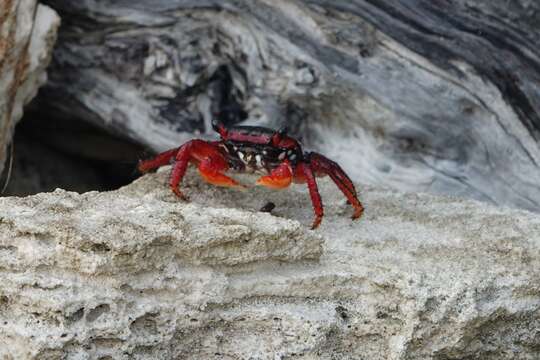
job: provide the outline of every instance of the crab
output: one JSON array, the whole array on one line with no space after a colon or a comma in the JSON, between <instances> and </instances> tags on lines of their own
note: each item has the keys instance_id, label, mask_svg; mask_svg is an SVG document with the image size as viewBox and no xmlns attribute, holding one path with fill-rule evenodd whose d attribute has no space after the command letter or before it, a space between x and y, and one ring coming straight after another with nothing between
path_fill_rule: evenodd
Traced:
<instances>
[{"instance_id":1,"label":"crab","mask_svg":"<svg viewBox=\"0 0 540 360\"><path fill-rule=\"evenodd\" d=\"M256 126L236 126L227 128L220 121L212 121L212 127L220 136L220 140L212 141L193 139L180 146L161 153L150 159L139 161L138 169L143 173L173 162L169 185L174 194L185 201L189 200L179 188L181 182L190 163L197 165L201 177L208 183L219 186L242 188L247 187L225 174L229 171L261 174L255 184L274 189L284 189L293 182L307 184L315 215L311 228L316 229L321 223L324 213L322 200L317 186L316 177L329 176L345 196L354 209L352 219L357 219L362 215L364 208L358 198L358 194L352 181L337 163L316 152L304 152L299 142L288 134L285 128L277 130Z\"/></svg>"}]
</instances>

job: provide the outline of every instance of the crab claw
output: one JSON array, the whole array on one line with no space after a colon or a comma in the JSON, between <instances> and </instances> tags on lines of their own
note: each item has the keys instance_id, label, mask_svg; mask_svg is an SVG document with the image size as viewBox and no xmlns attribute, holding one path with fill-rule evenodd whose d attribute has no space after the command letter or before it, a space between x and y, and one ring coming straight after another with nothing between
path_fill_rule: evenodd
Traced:
<instances>
[{"instance_id":1,"label":"crab claw","mask_svg":"<svg viewBox=\"0 0 540 360\"><path fill-rule=\"evenodd\" d=\"M272 171L269 175L260 177L256 182L256 185L261 185L273 189L282 189L287 187L292 183L293 175L290 163L286 160L275 168Z\"/></svg>"}]
</instances>

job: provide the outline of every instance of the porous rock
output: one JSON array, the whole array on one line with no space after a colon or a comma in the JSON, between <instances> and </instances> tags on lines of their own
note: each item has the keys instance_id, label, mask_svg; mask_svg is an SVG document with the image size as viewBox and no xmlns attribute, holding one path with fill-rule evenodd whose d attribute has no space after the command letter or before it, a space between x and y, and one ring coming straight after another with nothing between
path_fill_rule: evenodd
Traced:
<instances>
[{"instance_id":1,"label":"porous rock","mask_svg":"<svg viewBox=\"0 0 540 360\"><path fill-rule=\"evenodd\" d=\"M38 4L38 0L0 0L0 174L3 169L6 156L6 150L11 140L15 126L22 116L23 106L35 96L39 87L47 80L45 70L50 61L52 50L56 37L56 31L61 21L55 11L44 5Z\"/></svg>"},{"instance_id":2,"label":"porous rock","mask_svg":"<svg viewBox=\"0 0 540 360\"><path fill-rule=\"evenodd\" d=\"M359 193L367 208L363 218L351 222L351 209L333 184L323 179L320 183L326 214L319 230L308 230L313 215L306 189L299 185L278 193L257 187L245 192L208 186L190 172L182 187L192 202L178 201L167 187L167 170L145 176L117 192L75 194L61 190L23 198L1 198L0 208L0 357L11 359L292 359L537 359L540 355L540 218L532 213L491 207L479 203L421 194L410 194L364 186ZM277 205L272 214L257 212L270 199Z\"/></svg>"}]
</instances>

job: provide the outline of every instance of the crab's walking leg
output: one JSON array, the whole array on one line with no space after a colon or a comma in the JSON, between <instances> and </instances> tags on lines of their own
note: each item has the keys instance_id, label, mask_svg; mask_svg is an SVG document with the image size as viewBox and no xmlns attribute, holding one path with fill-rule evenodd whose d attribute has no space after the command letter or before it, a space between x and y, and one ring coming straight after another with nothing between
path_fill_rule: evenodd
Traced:
<instances>
[{"instance_id":1,"label":"crab's walking leg","mask_svg":"<svg viewBox=\"0 0 540 360\"><path fill-rule=\"evenodd\" d=\"M297 167L297 170L306 182L308 187L314 210L316 216L311 228L312 229L317 228L320 224L322 220L324 214L322 201L314 175L310 165L306 163L300 162Z\"/></svg>"},{"instance_id":2,"label":"crab's walking leg","mask_svg":"<svg viewBox=\"0 0 540 360\"><path fill-rule=\"evenodd\" d=\"M180 150L177 153L176 157L176 161L173 166L172 172L171 172L169 184L171 189L175 195L184 200L188 202L188 198L179 190L179 185L183 178L187 169L189 163L190 157L190 153L192 149L192 141L180 146Z\"/></svg>"},{"instance_id":3,"label":"crab's walking leg","mask_svg":"<svg viewBox=\"0 0 540 360\"><path fill-rule=\"evenodd\" d=\"M330 176L333 181L342 192L355 210L352 217L354 219L358 218L362 215L364 208L357 196L357 193L353 183L350 179L338 164L323 156L317 153L310 153L309 156L311 168L317 173Z\"/></svg>"},{"instance_id":4,"label":"crab's walking leg","mask_svg":"<svg viewBox=\"0 0 540 360\"><path fill-rule=\"evenodd\" d=\"M329 175L337 186L342 192L345 196L349 202L354 208L355 210L352 216L352 219L356 219L360 217L364 210L363 206L358 199L354 188L350 188L341 180L342 179L331 172Z\"/></svg>"},{"instance_id":5,"label":"crab's walking leg","mask_svg":"<svg viewBox=\"0 0 540 360\"><path fill-rule=\"evenodd\" d=\"M179 148L174 148L159 154L153 158L148 160L143 160L139 161L138 168L140 172L144 173L157 168L161 166L169 164L170 160L179 152Z\"/></svg>"},{"instance_id":6,"label":"crab's walking leg","mask_svg":"<svg viewBox=\"0 0 540 360\"><path fill-rule=\"evenodd\" d=\"M263 176L258 179L256 183L257 185L261 185L269 188L276 189L282 189L288 187L291 183L293 178L293 174L291 170L291 167L288 161L285 161L277 167L273 169L269 175Z\"/></svg>"}]
</instances>

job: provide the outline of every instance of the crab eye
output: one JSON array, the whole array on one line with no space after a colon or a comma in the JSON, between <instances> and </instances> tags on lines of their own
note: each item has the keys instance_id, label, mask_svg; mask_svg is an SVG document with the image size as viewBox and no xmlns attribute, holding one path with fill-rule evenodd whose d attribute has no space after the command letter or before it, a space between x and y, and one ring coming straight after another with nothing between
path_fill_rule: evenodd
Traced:
<instances>
[{"instance_id":1,"label":"crab eye","mask_svg":"<svg viewBox=\"0 0 540 360\"><path fill-rule=\"evenodd\" d=\"M260 155L256 155L255 157L256 161L256 164L260 167L264 166L263 165L262 161L262 157Z\"/></svg>"},{"instance_id":2,"label":"crab eye","mask_svg":"<svg viewBox=\"0 0 540 360\"><path fill-rule=\"evenodd\" d=\"M279 154L278 158L279 160L283 160L286 156L286 152L283 152Z\"/></svg>"}]
</instances>

